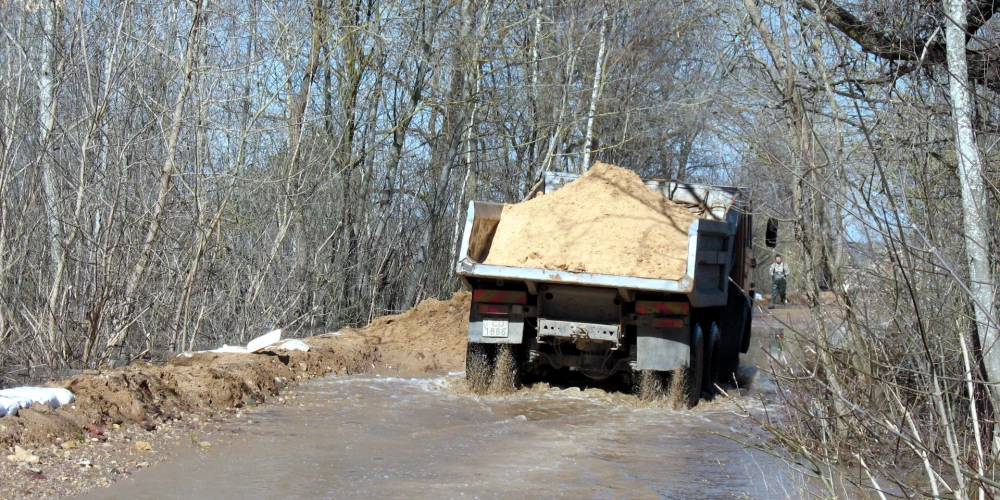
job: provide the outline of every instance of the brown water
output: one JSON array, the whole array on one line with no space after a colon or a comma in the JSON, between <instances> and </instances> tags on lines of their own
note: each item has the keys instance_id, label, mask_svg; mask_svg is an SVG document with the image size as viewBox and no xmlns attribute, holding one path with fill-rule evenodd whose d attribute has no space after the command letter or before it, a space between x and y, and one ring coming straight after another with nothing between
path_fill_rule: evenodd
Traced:
<instances>
[{"instance_id":1,"label":"brown water","mask_svg":"<svg viewBox=\"0 0 1000 500\"><path fill-rule=\"evenodd\" d=\"M647 406L631 396L602 390L537 386L503 397L476 397L463 393L464 382L457 376L426 379L399 379L379 377L328 378L302 386L294 406L278 407L244 414L254 421L229 444L163 463L103 490L93 491L86 498L321 498L388 497L450 498L465 497L673 498L800 498L799 483L785 464L720 435L738 435L746 424L730 402L712 402L686 412Z\"/></svg>"}]
</instances>

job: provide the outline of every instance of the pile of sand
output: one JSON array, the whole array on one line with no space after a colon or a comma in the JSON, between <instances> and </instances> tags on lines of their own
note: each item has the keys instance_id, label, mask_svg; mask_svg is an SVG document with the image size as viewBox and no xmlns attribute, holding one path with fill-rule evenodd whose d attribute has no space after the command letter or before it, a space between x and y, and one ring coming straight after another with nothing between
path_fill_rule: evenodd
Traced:
<instances>
[{"instance_id":1,"label":"pile of sand","mask_svg":"<svg viewBox=\"0 0 1000 500\"><path fill-rule=\"evenodd\" d=\"M648 188L634 172L609 164L597 163L582 177L549 194L514 205L506 205L484 263L494 265L541 268L558 270L679 280L685 273L688 243L687 233L695 216L690 211Z\"/></svg>"},{"instance_id":2,"label":"pile of sand","mask_svg":"<svg viewBox=\"0 0 1000 500\"><path fill-rule=\"evenodd\" d=\"M405 376L460 371L464 370L471 294L467 292L456 292L449 301L426 299L405 313L379 318L364 328L356 331L378 344L381 363L389 372Z\"/></svg>"},{"instance_id":3,"label":"pile of sand","mask_svg":"<svg viewBox=\"0 0 1000 500\"><path fill-rule=\"evenodd\" d=\"M107 426L114 423L127 425L176 419L185 414L208 414L268 402L289 384L319 376L367 373L376 370L407 376L463 371L471 294L460 291L448 301L425 300L406 313L377 319L365 328L344 330L336 334L301 339L311 347L309 351L265 350L258 354L205 353L175 357L165 364L138 362L119 369L93 370L60 380L52 380L49 385L69 389L77 398L75 403L55 410L41 404L0 419L0 448L6 449L17 444L25 447L74 438L90 425Z\"/></svg>"},{"instance_id":4,"label":"pile of sand","mask_svg":"<svg viewBox=\"0 0 1000 500\"><path fill-rule=\"evenodd\" d=\"M211 413L266 402L276 396L283 387L294 382L332 373L359 373L369 370L378 357L378 346L366 337L354 335L335 337L314 337L303 340L310 346L310 351L265 351L259 354L207 353L176 357L161 365L139 362L120 369L90 371L48 384L69 389L77 398L75 403L55 410L41 404L20 411L18 416L0 418L0 448L18 444L24 446L54 442L58 438L74 438L90 425L135 424L145 421L175 419L178 415L190 413Z\"/></svg>"}]
</instances>

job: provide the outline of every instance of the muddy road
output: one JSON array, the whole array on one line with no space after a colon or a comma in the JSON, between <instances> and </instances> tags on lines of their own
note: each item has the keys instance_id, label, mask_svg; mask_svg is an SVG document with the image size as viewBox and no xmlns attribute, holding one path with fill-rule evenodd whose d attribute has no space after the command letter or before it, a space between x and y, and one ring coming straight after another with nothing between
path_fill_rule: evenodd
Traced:
<instances>
[{"instance_id":1,"label":"muddy road","mask_svg":"<svg viewBox=\"0 0 1000 500\"><path fill-rule=\"evenodd\" d=\"M76 404L56 410L27 409L0 425L0 443L23 446L40 456L39 474L28 463L0 462L0 498L19 498L29 494L56 497L89 490L84 498L332 498L368 496L491 497L505 496L603 498L801 498L802 478L784 463L732 440L761 430L724 397L684 411L642 402L628 392L537 384L508 395L479 397L469 393L459 371L463 366L470 294L458 293L449 301L428 300L403 314L381 318L365 328L306 338L309 352L180 356L162 364L137 363L128 367L75 376L58 383L78 394ZM758 307L750 355L741 359L741 387L735 400L757 415L780 410L775 386L765 374L771 356L785 358L781 348L790 326L805 326L808 311L800 305L771 311Z\"/></svg>"},{"instance_id":2,"label":"muddy road","mask_svg":"<svg viewBox=\"0 0 1000 500\"><path fill-rule=\"evenodd\" d=\"M507 496L600 498L799 498L799 483L786 465L764 454L751 451L723 435L738 435L749 425L728 401L707 402L688 412L648 406L631 395L595 389L559 388L539 384L510 395L479 397L468 394L459 375L443 377L412 379L370 376L318 379L300 387L293 405L261 409L243 416L254 421L232 436L232 444L187 453L106 489L93 491L83 498L345 498L365 496L442 498ZM745 402L757 401L759 393L743 396Z\"/></svg>"}]
</instances>

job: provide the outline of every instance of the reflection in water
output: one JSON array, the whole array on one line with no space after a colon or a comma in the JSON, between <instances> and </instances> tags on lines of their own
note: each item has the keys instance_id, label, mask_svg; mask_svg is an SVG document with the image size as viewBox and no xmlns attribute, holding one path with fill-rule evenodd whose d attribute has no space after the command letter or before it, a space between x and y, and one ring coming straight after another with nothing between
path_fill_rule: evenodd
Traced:
<instances>
[{"instance_id":1,"label":"reflection in water","mask_svg":"<svg viewBox=\"0 0 1000 500\"><path fill-rule=\"evenodd\" d=\"M738 433L743 421L728 403L712 402L691 411L672 411L641 404L632 396L592 389L560 389L539 385L508 396L479 398L463 393L464 381L455 376L428 379L334 378L316 381L301 387L298 407L278 407L253 414L247 440L154 467L105 490L92 491L89 498L339 498L365 496L394 497L496 497L503 496L613 498L799 498L798 487L786 465L719 435Z\"/></svg>"}]
</instances>

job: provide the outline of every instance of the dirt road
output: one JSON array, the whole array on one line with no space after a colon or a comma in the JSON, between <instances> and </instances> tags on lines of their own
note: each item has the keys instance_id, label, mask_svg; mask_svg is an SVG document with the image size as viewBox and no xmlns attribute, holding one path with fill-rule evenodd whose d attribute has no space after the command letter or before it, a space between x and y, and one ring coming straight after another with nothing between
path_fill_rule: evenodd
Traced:
<instances>
[{"instance_id":1,"label":"dirt road","mask_svg":"<svg viewBox=\"0 0 1000 500\"><path fill-rule=\"evenodd\" d=\"M679 498L799 498L806 481L784 463L768 455L749 450L734 439L755 428L731 402L720 398L686 411L647 404L626 393L539 384L505 396L471 396L459 374L419 378L393 377L389 368L380 376L364 375L314 380L298 388L291 405L248 410L232 423L232 433L210 449L199 449L193 442L174 459L81 498L229 498L458 497ZM780 341L771 335L776 317L762 312L750 355L741 360L750 385L737 400L759 413L774 397L774 384L761 372L753 373L753 365L764 366L771 355L779 355ZM795 321L807 312L800 306L778 311L784 321Z\"/></svg>"},{"instance_id":2,"label":"dirt road","mask_svg":"<svg viewBox=\"0 0 1000 500\"><path fill-rule=\"evenodd\" d=\"M674 498L798 498L802 481L784 464L728 438L756 430L731 401L720 398L683 411L641 402L628 393L537 385L504 396L471 396L458 372L463 367L468 295L459 293L450 301L427 301L405 314L381 318L365 329L306 339L313 350L303 353L178 358L167 365L144 365L68 379L61 383L78 389L78 403L68 410L26 409L18 419L5 421L8 440L20 436L22 444L52 441L50 445L34 445L42 463L34 465L12 462L0 463L0 498L30 495L60 496L114 483L110 488L91 490L85 498L317 498L370 496L532 496ZM773 384L752 366L765 366L782 345L777 326L807 317L805 307L793 306L786 310L758 311L751 354L742 360L748 386L736 400L761 414L765 404L776 400ZM88 438L70 450L63 442L79 436ZM104 426L104 436L91 437L94 423ZM150 442L151 451L141 451L139 440Z\"/></svg>"},{"instance_id":3,"label":"dirt road","mask_svg":"<svg viewBox=\"0 0 1000 500\"><path fill-rule=\"evenodd\" d=\"M296 406L273 408L247 417L257 421L233 438L235 442L167 462L103 490L95 490L83 498L233 498L470 497L673 498L798 498L800 492L788 467L766 455L750 451L722 435L738 433L744 422L734 414L732 405L720 402L704 404L689 412L647 407L629 395L594 389L556 388L540 385L502 397L475 397L465 392L460 377L454 376L412 379L365 376L316 380L300 388Z\"/></svg>"}]
</instances>

